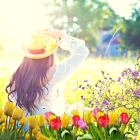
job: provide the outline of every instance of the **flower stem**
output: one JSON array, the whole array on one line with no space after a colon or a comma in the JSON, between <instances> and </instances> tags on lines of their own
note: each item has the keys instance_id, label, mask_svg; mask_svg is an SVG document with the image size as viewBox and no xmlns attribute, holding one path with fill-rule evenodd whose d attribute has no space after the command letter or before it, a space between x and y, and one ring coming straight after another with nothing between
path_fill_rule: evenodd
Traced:
<instances>
[{"instance_id":1,"label":"flower stem","mask_svg":"<svg viewBox=\"0 0 140 140\"><path fill-rule=\"evenodd\" d=\"M32 136L32 128L30 131L30 140L31 140Z\"/></svg>"},{"instance_id":2,"label":"flower stem","mask_svg":"<svg viewBox=\"0 0 140 140\"><path fill-rule=\"evenodd\" d=\"M105 129L104 127L104 132L105 140L106 140L106 134Z\"/></svg>"},{"instance_id":3,"label":"flower stem","mask_svg":"<svg viewBox=\"0 0 140 140\"><path fill-rule=\"evenodd\" d=\"M58 134L56 130L56 140L58 140Z\"/></svg>"}]
</instances>

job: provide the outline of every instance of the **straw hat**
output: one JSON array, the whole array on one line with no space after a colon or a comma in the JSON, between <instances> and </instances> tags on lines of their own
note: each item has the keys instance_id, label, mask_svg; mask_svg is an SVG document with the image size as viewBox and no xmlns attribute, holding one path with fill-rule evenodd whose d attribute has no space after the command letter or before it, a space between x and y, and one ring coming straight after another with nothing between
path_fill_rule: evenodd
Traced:
<instances>
[{"instance_id":1,"label":"straw hat","mask_svg":"<svg viewBox=\"0 0 140 140\"><path fill-rule=\"evenodd\" d=\"M59 39L56 37L48 35L44 36L42 36L40 35L40 31L38 31L36 36L30 36L33 38L32 41L26 42L22 45L22 51L23 55L29 58L36 59L41 59L49 56L55 52L58 48L59 43Z\"/></svg>"}]
</instances>

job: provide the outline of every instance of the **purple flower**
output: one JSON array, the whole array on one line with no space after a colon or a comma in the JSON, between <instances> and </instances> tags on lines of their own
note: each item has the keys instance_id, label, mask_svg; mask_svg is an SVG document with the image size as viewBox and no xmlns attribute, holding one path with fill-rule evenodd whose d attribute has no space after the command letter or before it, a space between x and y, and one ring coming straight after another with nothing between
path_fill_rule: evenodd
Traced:
<instances>
[{"instance_id":1,"label":"purple flower","mask_svg":"<svg viewBox=\"0 0 140 140\"><path fill-rule=\"evenodd\" d=\"M99 85L96 84L95 86L97 87Z\"/></svg>"},{"instance_id":2,"label":"purple flower","mask_svg":"<svg viewBox=\"0 0 140 140\"><path fill-rule=\"evenodd\" d=\"M60 116L57 116L58 119L60 119Z\"/></svg>"},{"instance_id":3,"label":"purple flower","mask_svg":"<svg viewBox=\"0 0 140 140\"><path fill-rule=\"evenodd\" d=\"M107 78L108 77L104 77L105 81Z\"/></svg>"},{"instance_id":4,"label":"purple flower","mask_svg":"<svg viewBox=\"0 0 140 140\"><path fill-rule=\"evenodd\" d=\"M137 90L133 92L135 93L133 94L136 94L136 97L140 96L139 95Z\"/></svg>"},{"instance_id":5,"label":"purple flower","mask_svg":"<svg viewBox=\"0 0 140 140\"><path fill-rule=\"evenodd\" d=\"M83 99L83 96L80 97Z\"/></svg>"},{"instance_id":6,"label":"purple flower","mask_svg":"<svg viewBox=\"0 0 140 140\"><path fill-rule=\"evenodd\" d=\"M112 110L116 109L115 108L115 106L111 107Z\"/></svg>"},{"instance_id":7,"label":"purple flower","mask_svg":"<svg viewBox=\"0 0 140 140\"><path fill-rule=\"evenodd\" d=\"M103 75L104 73L104 71L100 71L102 72Z\"/></svg>"},{"instance_id":8,"label":"purple flower","mask_svg":"<svg viewBox=\"0 0 140 140\"><path fill-rule=\"evenodd\" d=\"M117 81L120 82L121 81L121 77L119 77Z\"/></svg>"},{"instance_id":9,"label":"purple flower","mask_svg":"<svg viewBox=\"0 0 140 140\"><path fill-rule=\"evenodd\" d=\"M106 74L109 75L109 73Z\"/></svg>"},{"instance_id":10,"label":"purple flower","mask_svg":"<svg viewBox=\"0 0 140 140\"><path fill-rule=\"evenodd\" d=\"M93 106L95 104L90 104Z\"/></svg>"},{"instance_id":11,"label":"purple flower","mask_svg":"<svg viewBox=\"0 0 140 140\"><path fill-rule=\"evenodd\" d=\"M83 87L81 86L83 85L79 85L79 88Z\"/></svg>"},{"instance_id":12,"label":"purple flower","mask_svg":"<svg viewBox=\"0 0 140 140\"><path fill-rule=\"evenodd\" d=\"M116 82L114 80L111 81Z\"/></svg>"},{"instance_id":13,"label":"purple flower","mask_svg":"<svg viewBox=\"0 0 140 140\"><path fill-rule=\"evenodd\" d=\"M128 67L129 72L131 72L133 71L129 68Z\"/></svg>"},{"instance_id":14,"label":"purple flower","mask_svg":"<svg viewBox=\"0 0 140 140\"><path fill-rule=\"evenodd\" d=\"M111 94L110 97L113 97Z\"/></svg>"},{"instance_id":15,"label":"purple flower","mask_svg":"<svg viewBox=\"0 0 140 140\"><path fill-rule=\"evenodd\" d=\"M86 80L82 81L85 82L89 82Z\"/></svg>"},{"instance_id":16,"label":"purple flower","mask_svg":"<svg viewBox=\"0 0 140 140\"><path fill-rule=\"evenodd\" d=\"M101 80L97 80L100 82L101 82Z\"/></svg>"},{"instance_id":17,"label":"purple flower","mask_svg":"<svg viewBox=\"0 0 140 140\"><path fill-rule=\"evenodd\" d=\"M88 129L87 128L87 127L84 121L84 118L82 118L82 119L78 121L79 126L84 130Z\"/></svg>"},{"instance_id":18,"label":"purple flower","mask_svg":"<svg viewBox=\"0 0 140 140\"><path fill-rule=\"evenodd\" d=\"M122 76L126 75L122 72L122 74L121 72Z\"/></svg>"},{"instance_id":19,"label":"purple flower","mask_svg":"<svg viewBox=\"0 0 140 140\"><path fill-rule=\"evenodd\" d=\"M86 85L89 86L89 84Z\"/></svg>"},{"instance_id":20,"label":"purple flower","mask_svg":"<svg viewBox=\"0 0 140 140\"><path fill-rule=\"evenodd\" d=\"M105 114L105 116L108 116L108 114Z\"/></svg>"},{"instance_id":21,"label":"purple flower","mask_svg":"<svg viewBox=\"0 0 140 140\"><path fill-rule=\"evenodd\" d=\"M136 70L135 72L132 72L132 73L136 80L138 77Z\"/></svg>"},{"instance_id":22,"label":"purple flower","mask_svg":"<svg viewBox=\"0 0 140 140\"><path fill-rule=\"evenodd\" d=\"M127 95L128 94L125 90L125 94Z\"/></svg>"},{"instance_id":23,"label":"purple flower","mask_svg":"<svg viewBox=\"0 0 140 140\"><path fill-rule=\"evenodd\" d=\"M122 99L124 99L124 95L123 94Z\"/></svg>"},{"instance_id":24,"label":"purple flower","mask_svg":"<svg viewBox=\"0 0 140 140\"><path fill-rule=\"evenodd\" d=\"M108 104L107 100L104 100L103 103L104 104L108 105Z\"/></svg>"},{"instance_id":25,"label":"purple flower","mask_svg":"<svg viewBox=\"0 0 140 140\"><path fill-rule=\"evenodd\" d=\"M91 93L94 94L94 92Z\"/></svg>"},{"instance_id":26,"label":"purple flower","mask_svg":"<svg viewBox=\"0 0 140 140\"><path fill-rule=\"evenodd\" d=\"M85 89L85 87L82 87L82 89Z\"/></svg>"},{"instance_id":27,"label":"purple flower","mask_svg":"<svg viewBox=\"0 0 140 140\"><path fill-rule=\"evenodd\" d=\"M107 91L110 92L110 89Z\"/></svg>"},{"instance_id":28,"label":"purple flower","mask_svg":"<svg viewBox=\"0 0 140 140\"><path fill-rule=\"evenodd\" d=\"M132 87L131 89L133 91L134 91Z\"/></svg>"},{"instance_id":29,"label":"purple flower","mask_svg":"<svg viewBox=\"0 0 140 140\"><path fill-rule=\"evenodd\" d=\"M88 103L91 104L91 101Z\"/></svg>"}]
</instances>

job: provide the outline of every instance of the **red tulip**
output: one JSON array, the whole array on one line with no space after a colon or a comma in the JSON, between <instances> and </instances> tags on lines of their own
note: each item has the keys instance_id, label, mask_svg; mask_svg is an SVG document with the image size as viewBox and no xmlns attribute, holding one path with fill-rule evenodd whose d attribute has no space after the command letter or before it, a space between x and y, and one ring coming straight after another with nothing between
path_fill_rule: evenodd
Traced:
<instances>
[{"instance_id":1,"label":"red tulip","mask_svg":"<svg viewBox=\"0 0 140 140\"><path fill-rule=\"evenodd\" d=\"M44 113L44 117L47 122L49 117L52 113L51 111L49 112Z\"/></svg>"},{"instance_id":2,"label":"red tulip","mask_svg":"<svg viewBox=\"0 0 140 140\"><path fill-rule=\"evenodd\" d=\"M50 122L50 126L51 126L53 130L59 130L61 126L61 120L59 119L52 119Z\"/></svg>"},{"instance_id":3,"label":"red tulip","mask_svg":"<svg viewBox=\"0 0 140 140\"><path fill-rule=\"evenodd\" d=\"M95 119L96 119L96 115L99 111L100 113L100 109L94 109L93 111L92 109L92 114Z\"/></svg>"},{"instance_id":4,"label":"red tulip","mask_svg":"<svg viewBox=\"0 0 140 140\"><path fill-rule=\"evenodd\" d=\"M76 115L72 117L72 121L74 126L77 127L79 127L79 125L78 121L80 120L80 116L78 115Z\"/></svg>"},{"instance_id":5,"label":"red tulip","mask_svg":"<svg viewBox=\"0 0 140 140\"><path fill-rule=\"evenodd\" d=\"M108 126L109 122L109 117L107 116L101 116L98 118L98 122L100 126L105 128L106 127Z\"/></svg>"},{"instance_id":6,"label":"red tulip","mask_svg":"<svg viewBox=\"0 0 140 140\"><path fill-rule=\"evenodd\" d=\"M126 113L122 113L121 112L120 119L122 123L123 124L127 124L129 120L128 114Z\"/></svg>"}]
</instances>

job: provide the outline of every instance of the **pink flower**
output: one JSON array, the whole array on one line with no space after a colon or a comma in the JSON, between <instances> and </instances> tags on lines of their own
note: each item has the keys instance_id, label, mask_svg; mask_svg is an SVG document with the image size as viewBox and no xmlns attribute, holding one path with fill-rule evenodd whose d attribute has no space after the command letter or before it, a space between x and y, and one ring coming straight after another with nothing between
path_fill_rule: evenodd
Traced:
<instances>
[{"instance_id":1,"label":"pink flower","mask_svg":"<svg viewBox=\"0 0 140 140\"><path fill-rule=\"evenodd\" d=\"M44 113L45 120L48 121L49 116L53 113L51 111L49 112Z\"/></svg>"},{"instance_id":2,"label":"pink flower","mask_svg":"<svg viewBox=\"0 0 140 140\"><path fill-rule=\"evenodd\" d=\"M92 114L95 119L96 119L96 115L99 111L100 113L100 109L94 109L93 111L92 109Z\"/></svg>"},{"instance_id":3,"label":"pink flower","mask_svg":"<svg viewBox=\"0 0 140 140\"><path fill-rule=\"evenodd\" d=\"M84 121L84 118L82 118L82 119L78 121L79 126L84 130L88 129L87 128L87 127Z\"/></svg>"}]
</instances>

